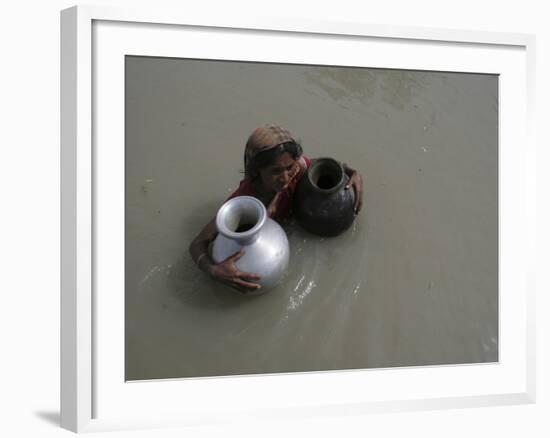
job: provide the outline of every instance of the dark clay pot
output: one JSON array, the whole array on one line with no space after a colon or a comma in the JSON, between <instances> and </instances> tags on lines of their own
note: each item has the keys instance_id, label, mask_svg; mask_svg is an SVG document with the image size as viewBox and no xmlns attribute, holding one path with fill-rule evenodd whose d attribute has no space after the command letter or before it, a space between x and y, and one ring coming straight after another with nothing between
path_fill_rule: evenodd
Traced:
<instances>
[{"instance_id":1,"label":"dark clay pot","mask_svg":"<svg viewBox=\"0 0 550 438\"><path fill-rule=\"evenodd\" d=\"M301 179L294 195L293 208L294 214L300 225L308 231L315 234L328 237L338 235L350 227L355 217L354 208L355 197L353 188L344 189L349 179L340 163L332 158L320 158L314 160L307 172Z\"/></svg>"}]
</instances>

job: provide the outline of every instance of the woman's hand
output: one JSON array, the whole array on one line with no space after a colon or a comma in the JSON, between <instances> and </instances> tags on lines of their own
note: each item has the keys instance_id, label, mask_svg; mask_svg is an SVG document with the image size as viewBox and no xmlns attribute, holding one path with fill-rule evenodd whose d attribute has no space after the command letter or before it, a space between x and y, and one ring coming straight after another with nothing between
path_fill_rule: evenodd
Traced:
<instances>
[{"instance_id":1,"label":"woman's hand","mask_svg":"<svg viewBox=\"0 0 550 438\"><path fill-rule=\"evenodd\" d=\"M214 264L210 265L208 270L210 275L214 278L246 292L248 290L256 290L262 287L260 284L251 282L245 280L260 280L261 277L257 275L240 271L235 264L244 254L244 250L242 250L232 255L219 264Z\"/></svg>"},{"instance_id":2,"label":"woman's hand","mask_svg":"<svg viewBox=\"0 0 550 438\"><path fill-rule=\"evenodd\" d=\"M345 188L346 189L353 187L355 195L354 211L357 216L362 207L363 201L363 179L361 175L355 170L351 168L345 163L343 163L344 170L350 179L349 179L348 183Z\"/></svg>"}]
</instances>

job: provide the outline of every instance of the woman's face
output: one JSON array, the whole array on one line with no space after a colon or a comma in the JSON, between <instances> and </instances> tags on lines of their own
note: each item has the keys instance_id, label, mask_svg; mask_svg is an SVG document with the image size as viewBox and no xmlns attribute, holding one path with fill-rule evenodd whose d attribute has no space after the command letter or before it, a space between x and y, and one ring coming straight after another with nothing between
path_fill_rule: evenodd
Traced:
<instances>
[{"instance_id":1,"label":"woman's face","mask_svg":"<svg viewBox=\"0 0 550 438\"><path fill-rule=\"evenodd\" d=\"M259 170L259 174L263 189L268 193L279 192L288 184L296 172L298 162L287 152L285 152L276 158L276 162Z\"/></svg>"}]
</instances>

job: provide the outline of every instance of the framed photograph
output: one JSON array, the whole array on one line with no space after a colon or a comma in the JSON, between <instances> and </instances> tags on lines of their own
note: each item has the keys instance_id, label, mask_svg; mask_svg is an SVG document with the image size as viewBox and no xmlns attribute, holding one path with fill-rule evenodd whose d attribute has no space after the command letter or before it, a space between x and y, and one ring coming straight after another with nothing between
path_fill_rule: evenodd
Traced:
<instances>
[{"instance_id":1,"label":"framed photograph","mask_svg":"<svg viewBox=\"0 0 550 438\"><path fill-rule=\"evenodd\" d=\"M330 22L244 17L237 21L186 14L77 6L61 12L62 148L62 388L61 425L77 432L246 421L377 412L528 403L535 401L533 268L535 159L532 131L534 84L534 36L526 35ZM213 244L216 235L207 232L227 198L252 193L247 186L287 239L290 263L276 286L254 294L230 287L218 271L203 268L219 264L210 252L194 253L194 243ZM317 166L321 157L333 162L355 201L356 215L346 229L331 237L310 229L298 215L299 203L290 191L288 217L281 219L273 202L291 186L298 163L306 163L300 176L319 185L337 185ZM257 146L260 153L280 151L251 168L251 150ZM267 147L256 139L276 131L279 141Z\"/></svg>"}]
</instances>

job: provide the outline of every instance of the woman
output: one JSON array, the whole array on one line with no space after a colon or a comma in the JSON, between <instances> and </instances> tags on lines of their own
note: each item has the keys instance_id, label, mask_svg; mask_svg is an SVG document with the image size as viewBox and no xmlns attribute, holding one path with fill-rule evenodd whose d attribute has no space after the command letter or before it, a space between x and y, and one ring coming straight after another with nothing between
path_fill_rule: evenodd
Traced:
<instances>
[{"instance_id":1,"label":"woman","mask_svg":"<svg viewBox=\"0 0 550 438\"><path fill-rule=\"evenodd\" d=\"M291 216L292 197L298 183L312 162L308 157L302 155L302 148L286 129L273 125L265 125L254 130L247 141L244 155L245 177L235 192L230 195L228 199L238 196L252 196L260 200L266 207L268 216L279 222L283 222ZM262 287L252 281L261 279L257 275L240 271L235 264L244 254L242 250L217 265L210 257L207 249L217 235L217 230L214 217L202 230L191 243L189 250L192 257L199 268L215 279L235 287L247 289L256 289ZM361 210L363 186L361 175L344 164L344 169L350 179L346 189L352 187L355 191L355 215Z\"/></svg>"}]
</instances>

